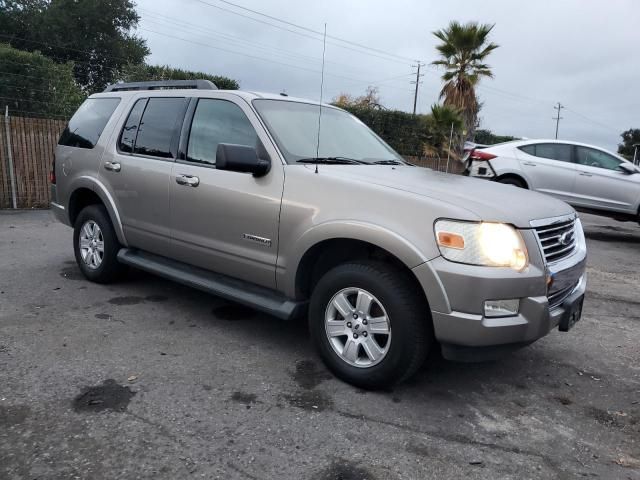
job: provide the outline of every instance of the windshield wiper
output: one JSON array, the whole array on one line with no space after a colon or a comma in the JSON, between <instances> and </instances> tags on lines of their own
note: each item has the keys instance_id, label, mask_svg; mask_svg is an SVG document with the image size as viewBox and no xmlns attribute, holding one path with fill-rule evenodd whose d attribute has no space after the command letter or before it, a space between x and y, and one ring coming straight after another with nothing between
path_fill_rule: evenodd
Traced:
<instances>
[{"instance_id":1,"label":"windshield wiper","mask_svg":"<svg viewBox=\"0 0 640 480\"><path fill-rule=\"evenodd\" d=\"M325 164L369 164L363 161L349 158L345 157L312 157L310 158L303 158L295 161L298 163L305 163L314 164L318 163Z\"/></svg>"},{"instance_id":2,"label":"windshield wiper","mask_svg":"<svg viewBox=\"0 0 640 480\"><path fill-rule=\"evenodd\" d=\"M373 164L382 165L404 165L404 163L394 160L380 160L372 162Z\"/></svg>"}]
</instances>

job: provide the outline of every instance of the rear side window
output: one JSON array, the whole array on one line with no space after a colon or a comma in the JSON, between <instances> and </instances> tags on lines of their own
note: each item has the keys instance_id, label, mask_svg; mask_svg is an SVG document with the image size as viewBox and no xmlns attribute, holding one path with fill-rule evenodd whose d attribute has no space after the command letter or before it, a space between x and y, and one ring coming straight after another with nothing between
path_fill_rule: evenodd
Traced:
<instances>
[{"instance_id":1,"label":"rear side window","mask_svg":"<svg viewBox=\"0 0 640 480\"><path fill-rule=\"evenodd\" d=\"M59 145L91 149L95 146L111 116L120 102L120 98L94 98L92 99L87 99L79 108L70 120L59 140Z\"/></svg>"},{"instance_id":2,"label":"rear side window","mask_svg":"<svg viewBox=\"0 0 640 480\"><path fill-rule=\"evenodd\" d=\"M146 98L140 99L136 102L129 115L121 133L119 143L118 145L120 150L124 152L132 153L134 148L140 121L147 102Z\"/></svg>"},{"instance_id":3,"label":"rear side window","mask_svg":"<svg viewBox=\"0 0 640 480\"><path fill-rule=\"evenodd\" d=\"M256 147L258 140L256 132L241 108L230 101L214 99L200 99L194 114L188 143L187 156L188 161L210 165L215 165L217 148L219 143L226 143Z\"/></svg>"},{"instance_id":4,"label":"rear side window","mask_svg":"<svg viewBox=\"0 0 640 480\"><path fill-rule=\"evenodd\" d=\"M529 154L538 157L566 162L572 162L572 146L567 144L545 143L541 143L539 144L529 145L519 148Z\"/></svg>"},{"instance_id":5,"label":"rear side window","mask_svg":"<svg viewBox=\"0 0 640 480\"><path fill-rule=\"evenodd\" d=\"M185 98L162 97L164 98L149 98L140 121L134 146L134 153L164 158L173 158L176 150L175 143L177 136L177 123L183 117L187 102Z\"/></svg>"}]
</instances>

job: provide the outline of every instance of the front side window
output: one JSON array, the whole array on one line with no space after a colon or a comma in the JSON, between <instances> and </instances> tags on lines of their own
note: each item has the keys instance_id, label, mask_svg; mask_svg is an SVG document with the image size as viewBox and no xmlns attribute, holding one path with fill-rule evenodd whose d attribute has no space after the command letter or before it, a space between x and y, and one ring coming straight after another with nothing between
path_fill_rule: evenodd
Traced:
<instances>
[{"instance_id":1,"label":"front side window","mask_svg":"<svg viewBox=\"0 0 640 480\"><path fill-rule=\"evenodd\" d=\"M404 163L401 157L362 122L346 112L332 107L323 107L321 115L319 145L318 138L319 105L280 100L258 99L253 101L254 106L264 121L286 159L289 163L316 157L343 157L366 163L392 161Z\"/></svg>"},{"instance_id":2,"label":"front side window","mask_svg":"<svg viewBox=\"0 0 640 480\"><path fill-rule=\"evenodd\" d=\"M163 97L149 98L141 120L139 125L134 147L134 153L164 158L173 158L172 143L177 133L179 120L184 113L187 101L185 98Z\"/></svg>"},{"instance_id":3,"label":"front side window","mask_svg":"<svg viewBox=\"0 0 640 480\"><path fill-rule=\"evenodd\" d=\"M95 146L107 123L120 102L120 98L92 98L86 100L78 109L71 119L62 134L59 140L59 145L91 149Z\"/></svg>"},{"instance_id":4,"label":"front side window","mask_svg":"<svg viewBox=\"0 0 640 480\"><path fill-rule=\"evenodd\" d=\"M545 143L535 144L535 156L550 159L566 162L571 162L571 152L572 146L567 144Z\"/></svg>"},{"instance_id":5,"label":"front side window","mask_svg":"<svg viewBox=\"0 0 640 480\"><path fill-rule=\"evenodd\" d=\"M210 165L215 165L217 148L218 144L223 143L257 147L258 138L255 130L246 116L239 106L227 100L211 99L200 99L195 110L190 132L187 150L187 160L192 162Z\"/></svg>"},{"instance_id":6,"label":"front side window","mask_svg":"<svg viewBox=\"0 0 640 480\"><path fill-rule=\"evenodd\" d=\"M577 163L581 165L596 167L611 170L618 170L623 161L602 151L582 146L577 146L576 149L577 159Z\"/></svg>"}]
</instances>

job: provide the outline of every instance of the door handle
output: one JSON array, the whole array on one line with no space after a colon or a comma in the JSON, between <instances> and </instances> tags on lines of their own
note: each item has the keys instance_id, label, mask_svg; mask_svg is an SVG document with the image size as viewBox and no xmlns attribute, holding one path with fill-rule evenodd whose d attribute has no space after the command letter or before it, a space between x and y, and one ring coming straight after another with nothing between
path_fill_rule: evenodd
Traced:
<instances>
[{"instance_id":1,"label":"door handle","mask_svg":"<svg viewBox=\"0 0 640 480\"><path fill-rule=\"evenodd\" d=\"M121 171L121 164L117 162L110 162L108 161L104 163L104 168L107 170L117 172Z\"/></svg>"},{"instance_id":2,"label":"door handle","mask_svg":"<svg viewBox=\"0 0 640 480\"><path fill-rule=\"evenodd\" d=\"M535 166L533 167L537 166L537 164L530 162L524 162L524 165L531 166Z\"/></svg>"},{"instance_id":3,"label":"door handle","mask_svg":"<svg viewBox=\"0 0 640 480\"><path fill-rule=\"evenodd\" d=\"M581 171L580 174L582 176L592 177L594 175L592 174L587 172Z\"/></svg>"},{"instance_id":4,"label":"door handle","mask_svg":"<svg viewBox=\"0 0 640 480\"><path fill-rule=\"evenodd\" d=\"M196 176L188 175L184 175L180 174L182 175L177 175L175 179L177 184L181 185L193 187L197 187L199 184L199 178Z\"/></svg>"}]
</instances>

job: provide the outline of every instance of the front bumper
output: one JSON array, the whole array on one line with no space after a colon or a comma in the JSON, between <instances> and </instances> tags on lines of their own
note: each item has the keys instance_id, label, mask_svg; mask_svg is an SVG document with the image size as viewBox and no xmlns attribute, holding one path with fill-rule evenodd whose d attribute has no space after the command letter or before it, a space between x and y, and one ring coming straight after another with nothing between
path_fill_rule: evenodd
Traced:
<instances>
[{"instance_id":1,"label":"front bumper","mask_svg":"<svg viewBox=\"0 0 640 480\"><path fill-rule=\"evenodd\" d=\"M557 265L540 268L532 264L523 273L504 268L478 267L450 262L440 257L413 269L426 294L431 308L435 337L442 345L445 358L461 360L474 360L494 357L496 353L512 350L528 344L544 336L559 325L574 310L573 306L582 301L586 288L586 251L580 250ZM483 316L484 300L520 299L520 307L517 315L496 318ZM572 285L567 294L554 305L549 304L546 280L548 273L566 284Z\"/></svg>"}]
</instances>

